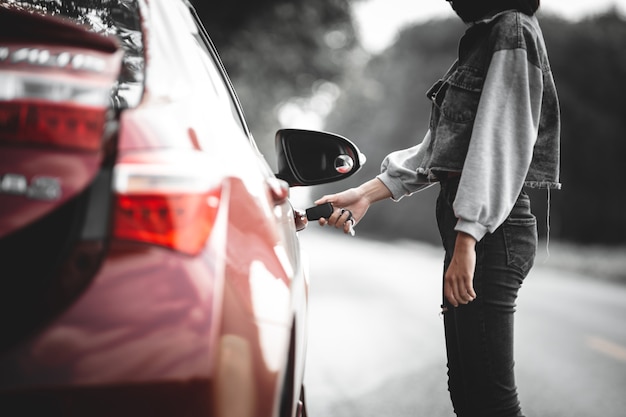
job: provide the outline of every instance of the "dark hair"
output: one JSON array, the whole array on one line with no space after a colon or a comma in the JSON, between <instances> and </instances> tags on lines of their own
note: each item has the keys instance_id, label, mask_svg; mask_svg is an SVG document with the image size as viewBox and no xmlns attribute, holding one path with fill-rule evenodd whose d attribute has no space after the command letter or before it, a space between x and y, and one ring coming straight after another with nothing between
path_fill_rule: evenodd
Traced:
<instances>
[{"instance_id":1,"label":"dark hair","mask_svg":"<svg viewBox=\"0 0 626 417\"><path fill-rule=\"evenodd\" d=\"M515 9L519 11L528 15L533 15L538 9L540 5L540 0L477 0L476 3L479 4L489 5L492 10L498 10Z\"/></svg>"},{"instance_id":2,"label":"dark hair","mask_svg":"<svg viewBox=\"0 0 626 417\"><path fill-rule=\"evenodd\" d=\"M469 22L474 21L484 16L490 12L511 9L517 10L528 15L534 15L538 9L540 4L540 0L448 0L456 12L464 21Z\"/></svg>"},{"instance_id":3,"label":"dark hair","mask_svg":"<svg viewBox=\"0 0 626 417\"><path fill-rule=\"evenodd\" d=\"M539 9L540 5L540 0L518 0L517 2L519 3L518 10L526 14L531 15L532 15Z\"/></svg>"}]
</instances>

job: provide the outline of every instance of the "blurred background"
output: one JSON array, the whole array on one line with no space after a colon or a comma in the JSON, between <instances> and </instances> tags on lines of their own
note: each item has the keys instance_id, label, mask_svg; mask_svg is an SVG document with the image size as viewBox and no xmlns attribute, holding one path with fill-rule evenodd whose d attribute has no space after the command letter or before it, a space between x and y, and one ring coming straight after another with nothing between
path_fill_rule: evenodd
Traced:
<instances>
[{"instance_id":1,"label":"blurred background","mask_svg":"<svg viewBox=\"0 0 626 417\"><path fill-rule=\"evenodd\" d=\"M562 110L562 191L532 191L533 210L539 220L540 248L535 268L526 283L518 306L517 369L521 399L528 414L558 417L625 416L626 402L622 392L626 382L626 252L626 163L626 0L544 0L538 16L546 39ZM420 143L427 129L430 105L424 94L455 60L458 40L465 29L444 0L231 0L227 2L194 2L214 41L237 90L256 141L270 163L274 163L274 132L281 127L324 129L348 137L367 155L368 161L362 170L348 181L306 190L292 190L302 209L324 194L339 191L374 177L386 153ZM452 415L446 391L443 337L438 313L442 256L434 215L437 186L398 202L384 201L374 206L357 228L357 240L312 226L300 236L311 257L311 314L307 387L311 417L427 415L433 417Z\"/></svg>"},{"instance_id":2,"label":"blurred background","mask_svg":"<svg viewBox=\"0 0 626 417\"><path fill-rule=\"evenodd\" d=\"M263 153L273 162L274 132L281 127L297 127L329 130L352 139L368 157L367 165L350 183L344 182L311 191L315 197L356 184L377 174L382 160L390 151L411 146L421 141L427 129L430 105L424 93L445 71L455 58L458 40L465 29L444 0L321 0L313 2L302 0L233 0L228 2L196 2L196 6L220 52L242 102L254 135ZM626 241L625 191L626 167L622 160L626 155L626 0L543 0L540 16L561 101L562 115L562 192L534 192L535 213L539 219L541 236L546 237L549 224L551 239L580 244L623 245ZM387 238L398 237L438 242L431 205L435 190L426 190L421 198L406 199L399 203L386 202L374 207L359 227L361 233ZM385 215L394 203L393 216ZM550 219L545 218L549 199Z\"/></svg>"}]
</instances>

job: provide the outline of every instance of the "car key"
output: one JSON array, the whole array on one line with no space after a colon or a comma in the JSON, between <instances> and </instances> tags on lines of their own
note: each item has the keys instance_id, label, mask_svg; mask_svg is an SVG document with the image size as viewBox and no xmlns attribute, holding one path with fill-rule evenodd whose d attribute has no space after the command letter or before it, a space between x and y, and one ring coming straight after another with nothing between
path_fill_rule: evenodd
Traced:
<instances>
[{"instance_id":1,"label":"car key","mask_svg":"<svg viewBox=\"0 0 626 417\"><path fill-rule=\"evenodd\" d=\"M306 216L308 220L317 220L320 218L324 218L328 219L333 213L334 209L331 203L329 202L323 204L314 206L306 209ZM351 236L355 236L355 232L353 226L354 222L353 221L350 227L349 233Z\"/></svg>"},{"instance_id":2,"label":"car key","mask_svg":"<svg viewBox=\"0 0 626 417\"><path fill-rule=\"evenodd\" d=\"M323 204L314 206L306 209L306 216L308 220L317 220L321 218L325 218L328 219L332 214L334 209L333 208L332 203L328 202Z\"/></svg>"}]
</instances>

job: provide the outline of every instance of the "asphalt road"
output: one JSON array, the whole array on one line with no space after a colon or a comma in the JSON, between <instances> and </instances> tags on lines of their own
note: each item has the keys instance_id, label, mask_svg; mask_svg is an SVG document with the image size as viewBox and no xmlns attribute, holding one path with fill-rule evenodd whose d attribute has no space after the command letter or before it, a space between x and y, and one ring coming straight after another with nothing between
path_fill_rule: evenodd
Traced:
<instances>
[{"instance_id":1,"label":"asphalt road","mask_svg":"<svg viewBox=\"0 0 626 417\"><path fill-rule=\"evenodd\" d=\"M453 417L447 390L442 322L439 314L442 253L439 248L413 242L393 243L370 241L360 237L352 238L330 229L319 230L314 223L301 236L303 245L310 255L311 282L308 356L305 380L309 417L397 417L414 416ZM529 417L626 417L626 323L626 286L547 267L539 254L536 266L522 288L518 302L516 337L516 366L518 387L524 413Z\"/></svg>"}]
</instances>

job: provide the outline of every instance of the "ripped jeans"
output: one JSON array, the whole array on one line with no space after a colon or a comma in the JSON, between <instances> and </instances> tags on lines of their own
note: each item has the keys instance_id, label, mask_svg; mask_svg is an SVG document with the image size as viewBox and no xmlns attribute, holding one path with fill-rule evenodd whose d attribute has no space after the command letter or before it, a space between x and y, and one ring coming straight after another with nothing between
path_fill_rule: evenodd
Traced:
<instances>
[{"instance_id":1,"label":"ripped jeans","mask_svg":"<svg viewBox=\"0 0 626 417\"><path fill-rule=\"evenodd\" d=\"M444 321L448 366L448 387L455 413L460 417L522 417L514 374L514 360L513 356L515 304L519 289L533 264L537 245L536 220L530 210L530 199L523 191L505 222L495 231L486 235L476 246L476 266L473 284L478 297L469 304L455 308L444 299ZM444 273L452 258L457 233L454 229L457 220L452 208L458 185L458 179L441 182L441 190L437 202L437 220L445 251Z\"/></svg>"}]
</instances>

